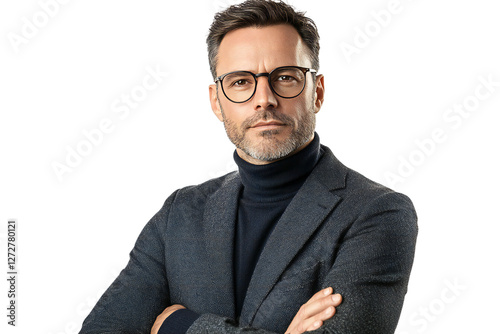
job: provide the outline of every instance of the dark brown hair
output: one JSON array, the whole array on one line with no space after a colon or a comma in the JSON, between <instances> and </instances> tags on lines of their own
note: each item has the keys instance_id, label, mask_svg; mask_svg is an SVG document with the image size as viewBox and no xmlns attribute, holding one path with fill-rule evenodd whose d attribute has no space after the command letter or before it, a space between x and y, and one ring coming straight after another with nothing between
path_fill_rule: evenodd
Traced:
<instances>
[{"instance_id":1,"label":"dark brown hair","mask_svg":"<svg viewBox=\"0 0 500 334\"><path fill-rule=\"evenodd\" d=\"M294 11L295 9L282 1L262 0L248 0L240 4L233 5L215 15L214 20L210 28L208 36L206 40L208 49L208 53L210 68L213 78L216 79L216 73L217 57L220 45L225 35L231 31L242 28L251 27L262 27L280 24L290 24L296 29L309 50L312 66L315 70L319 69L319 35L314 21L304 15L306 13Z\"/></svg>"}]
</instances>

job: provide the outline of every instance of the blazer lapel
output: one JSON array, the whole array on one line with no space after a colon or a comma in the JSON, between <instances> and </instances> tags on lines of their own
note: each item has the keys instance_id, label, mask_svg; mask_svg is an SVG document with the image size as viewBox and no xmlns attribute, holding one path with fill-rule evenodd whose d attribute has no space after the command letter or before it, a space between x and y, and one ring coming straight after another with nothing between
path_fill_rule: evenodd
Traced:
<instances>
[{"instance_id":1,"label":"blazer lapel","mask_svg":"<svg viewBox=\"0 0 500 334\"><path fill-rule=\"evenodd\" d=\"M207 292L206 298L214 308L212 313L217 313L234 318L235 314L233 265L234 236L239 194L242 184L236 172L227 178L221 187L214 193L209 198L206 204L203 226L206 243L207 269L206 278L207 282L210 287Z\"/></svg>"},{"instance_id":2,"label":"blazer lapel","mask_svg":"<svg viewBox=\"0 0 500 334\"><path fill-rule=\"evenodd\" d=\"M285 211L270 236L261 254L251 279L242 311L242 321L251 323L259 307L286 268L327 216L341 200L339 196L332 194L332 190L345 187L346 169L334 156L328 148L322 147L325 151L324 155Z\"/></svg>"}]
</instances>

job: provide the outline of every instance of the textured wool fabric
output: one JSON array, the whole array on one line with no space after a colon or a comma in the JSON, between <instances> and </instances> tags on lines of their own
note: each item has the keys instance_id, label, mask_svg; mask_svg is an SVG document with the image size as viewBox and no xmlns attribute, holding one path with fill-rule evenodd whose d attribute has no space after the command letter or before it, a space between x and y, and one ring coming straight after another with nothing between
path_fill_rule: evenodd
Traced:
<instances>
[{"instance_id":1,"label":"textured wool fabric","mask_svg":"<svg viewBox=\"0 0 500 334\"><path fill-rule=\"evenodd\" d=\"M314 333L352 334L357 333L394 333L403 304L413 260L417 233L417 217L411 201L406 197L368 179L341 164L327 147L321 146L325 153L286 209L268 239L254 270L240 316L237 322L234 295L233 254L238 197L242 184L237 171L197 186L180 189L170 196L160 210L143 229L131 253L128 265L103 295L84 322L81 333L149 333L155 319L168 305L179 304L201 315L190 327L187 333L283 333L298 310L314 293L329 286L342 295L343 300L335 315Z\"/></svg>"}]
</instances>

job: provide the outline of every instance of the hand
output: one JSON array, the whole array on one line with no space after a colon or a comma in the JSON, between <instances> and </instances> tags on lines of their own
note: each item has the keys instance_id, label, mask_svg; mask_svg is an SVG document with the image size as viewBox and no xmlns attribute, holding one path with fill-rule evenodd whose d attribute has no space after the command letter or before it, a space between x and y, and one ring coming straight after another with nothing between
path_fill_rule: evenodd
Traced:
<instances>
[{"instance_id":1,"label":"hand","mask_svg":"<svg viewBox=\"0 0 500 334\"><path fill-rule=\"evenodd\" d=\"M333 294L333 289L330 287L316 293L308 302L302 305L287 329L286 334L300 334L309 331L315 330L322 326L324 321L330 318L335 314L336 308L342 302L342 298L340 294Z\"/></svg>"},{"instance_id":2,"label":"hand","mask_svg":"<svg viewBox=\"0 0 500 334\"><path fill-rule=\"evenodd\" d=\"M178 310L183 309L185 309L185 307L181 305L177 304L175 304L168 307L157 317L155 322L151 330L151 334L157 334L161 326L165 320L167 318L173 313Z\"/></svg>"}]
</instances>

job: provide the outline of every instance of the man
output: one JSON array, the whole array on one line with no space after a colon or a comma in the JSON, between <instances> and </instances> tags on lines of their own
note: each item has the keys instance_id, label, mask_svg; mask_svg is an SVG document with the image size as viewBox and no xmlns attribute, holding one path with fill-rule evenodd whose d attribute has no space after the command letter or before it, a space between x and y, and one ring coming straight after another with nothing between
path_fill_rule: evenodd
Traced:
<instances>
[{"instance_id":1,"label":"man","mask_svg":"<svg viewBox=\"0 0 500 334\"><path fill-rule=\"evenodd\" d=\"M341 164L327 147L320 144L315 128L315 114L320 111L324 98L324 76L318 74L319 37L314 22L284 3L265 0L250 0L217 14L207 39L210 64L215 83L209 87L211 105L214 113L224 124L228 137L237 146L234 156L238 171L196 186L180 189L169 197L162 208L143 229L130 256L128 265L101 298L84 323L81 333L285 333L295 334L314 330L319 333L394 333L406 291L413 260L417 232L416 215L413 206L408 198L369 180Z\"/></svg>"}]
</instances>

